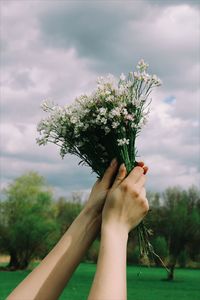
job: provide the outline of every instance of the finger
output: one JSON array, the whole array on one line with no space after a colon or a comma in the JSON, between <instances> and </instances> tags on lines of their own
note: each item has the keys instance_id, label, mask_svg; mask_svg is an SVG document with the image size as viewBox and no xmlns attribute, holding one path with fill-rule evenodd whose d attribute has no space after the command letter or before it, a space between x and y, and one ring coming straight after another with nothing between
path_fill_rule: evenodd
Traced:
<instances>
[{"instance_id":1,"label":"finger","mask_svg":"<svg viewBox=\"0 0 200 300\"><path fill-rule=\"evenodd\" d=\"M144 173L144 175L146 175L148 171L149 168L146 166L143 167Z\"/></svg>"},{"instance_id":2,"label":"finger","mask_svg":"<svg viewBox=\"0 0 200 300\"><path fill-rule=\"evenodd\" d=\"M123 181L126 176L127 172L126 169L125 164L121 164L120 168L119 169L118 173L112 186L112 189L114 189Z\"/></svg>"},{"instance_id":3,"label":"finger","mask_svg":"<svg viewBox=\"0 0 200 300\"><path fill-rule=\"evenodd\" d=\"M132 183L136 183L144 173L144 169L142 167L136 166L130 173L128 176L126 180L129 181L134 182Z\"/></svg>"},{"instance_id":4,"label":"finger","mask_svg":"<svg viewBox=\"0 0 200 300\"><path fill-rule=\"evenodd\" d=\"M146 189L144 187L141 189L141 193L140 194L142 198L146 198Z\"/></svg>"},{"instance_id":5,"label":"finger","mask_svg":"<svg viewBox=\"0 0 200 300\"><path fill-rule=\"evenodd\" d=\"M144 166L144 162L142 161L136 162L137 164L137 166L143 167Z\"/></svg>"},{"instance_id":6,"label":"finger","mask_svg":"<svg viewBox=\"0 0 200 300\"><path fill-rule=\"evenodd\" d=\"M144 174L143 177L142 175L138 181L137 181L136 185L139 191L141 191L144 187L146 181L146 177Z\"/></svg>"},{"instance_id":7,"label":"finger","mask_svg":"<svg viewBox=\"0 0 200 300\"><path fill-rule=\"evenodd\" d=\"M143 207L145 207L145 216L149 210L149 204L148 200L146 196L146 192L145 188L143 188L140 195L143 200Z\"/></svg>"},{"instance_id":8,"label":"finger","mask_svg":"<svg viewBox=\"0 0 200 300\"><path fill-rule=\"evenodd\" d=\"M116 159L113 159L111 162L111 163L107 169L106 170L101 181L104 184L105 188L109 188L112 183L113 178L117 171L117 168L118 164Z\"/></svg>"},{"instance_id":9,"label":"finger","mask_svg":"<svg viewBox=\"0 0 200 300\"><path fill-rule=\"evenodd\" d=\"M136 162L137 164L137 166L139 166L143 168L144 169L144 173L145 175L148 171L148 167L145 165L143 161Z\"/></svg>"}]
</instances>

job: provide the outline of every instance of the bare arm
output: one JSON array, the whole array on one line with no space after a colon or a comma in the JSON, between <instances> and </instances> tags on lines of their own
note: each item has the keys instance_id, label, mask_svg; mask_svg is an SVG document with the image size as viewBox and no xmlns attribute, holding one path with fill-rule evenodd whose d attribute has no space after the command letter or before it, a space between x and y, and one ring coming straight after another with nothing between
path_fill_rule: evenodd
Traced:
<instances>
[{"instance_id":1,"label":"bare arm","mask_svg":"<svg viewBox=\"0 0 200 300\"><path fill-rule=\"evenodd\" d=\"M70 227L57 244L45 258L22 282L8 297L7 300L53 300L57 299L79 263L92 242L94 240L101 225L101 214L103 205L114 175L117 169L117 163L112 163L105 173L101 181L97 181L93 188L88 201L85 207L79 215L74 221Z\"/></svg>"},{"instance_id":2,"label":"bare arm","mask_svg":"<svg viewBox=\"0 0 200 300\"><path fill-rule=\"evenodd\" d=\"M125 165L122 165L114 183L107 196L102 215L101 238L100 252L98 260L97 269L88 300L125 300L127 296L126 287L126 253L128 234L130 230L138 225L148 211L148 204L144 187L145 179L144 171L148 171L138 166L125 179L126 173Z\"/></svg>"}]
</instances>

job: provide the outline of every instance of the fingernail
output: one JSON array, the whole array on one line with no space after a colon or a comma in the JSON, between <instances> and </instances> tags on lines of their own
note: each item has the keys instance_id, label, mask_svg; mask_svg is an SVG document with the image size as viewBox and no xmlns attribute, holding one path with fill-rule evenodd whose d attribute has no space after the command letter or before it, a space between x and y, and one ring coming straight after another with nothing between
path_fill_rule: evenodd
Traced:
<instances>
[{"instance_id":1,"label":"fingernail","mask_svg":"<svg viewBox=\"0 0 200 300\"><path fill-rule=\"evenodd\" d=\"M123 162L120 167L121 170L125 170L126 168L125 164Z\"/></svg>"},{"instance_id":2,"label":"fingernail","mask_svg":"<svg viewBox=\"0 0 200 300\"><path fill-rule=\"evenodd\" d=\"M148 171L148 167L146 166L143 167L144 173L145 176Z\"/></svg>"},{"instance_id":3,"label":"fingernail","mask_svg":"<svg viewBox=\"0 0 200 300\"><path fill-rule=\"evenodd\" d=\"M114 167L117 163L117 161L115 157L111 162L110 166L111 164L111 167Z\"/></svg>"}]
</instances>

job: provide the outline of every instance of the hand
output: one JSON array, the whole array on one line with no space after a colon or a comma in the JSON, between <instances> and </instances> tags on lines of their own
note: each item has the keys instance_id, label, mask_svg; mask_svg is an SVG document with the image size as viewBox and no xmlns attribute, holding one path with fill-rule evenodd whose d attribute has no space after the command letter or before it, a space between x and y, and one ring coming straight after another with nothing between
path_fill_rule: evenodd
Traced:
<instances>
[{"instance_id":1,"label":"hand","mask_svg":"<svg viewBox=\"0 0 200 300\"><path fill-rule=\"evenodd\" d=\"M144 186L146 179L145 175L148 169L142 162L137 165L126 178L126 169L124 163L120 167L118 173L114 182L108 193L105 204L103 209L102 218L102 227L113 228L113 227L118 230L124 229L128 233L131 229L137 226L142 220L147 213L149 209L149 207Z\"/></svg>"},{"instance_id":2,"label":"hand","mask_svg":"<svg viewBox=\"0 0 200 300\"><path fill-rule=\"evenodd\" d=\"M102 179L98 179L94 185L91 191L88 201L86 202L85 209L90 213L98 214L102 212L102 210L108 191L112 184L117 171L118 164L116 159L113 159L110 165L105 172Z\"/></svg>"}]
</instances>

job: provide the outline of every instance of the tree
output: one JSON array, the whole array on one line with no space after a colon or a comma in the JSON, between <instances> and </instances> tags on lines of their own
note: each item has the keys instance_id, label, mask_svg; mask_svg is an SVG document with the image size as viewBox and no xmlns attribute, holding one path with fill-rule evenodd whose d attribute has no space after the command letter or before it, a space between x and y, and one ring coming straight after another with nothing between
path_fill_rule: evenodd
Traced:
<instances>
[{"instance_id":1,"label":"tree","mask_svg":"<svg viewBox=\"0 0 200 300\"><path fill-rule=\"evenodd\" d=\"M74 198L74 193L72 196L72 201L67 200L66 198L62 197L59 198L56 204L57 216L57 221L60 227L61 233L62 235L66 231L74 220L78 215L80 212L82 208L82 205L80 200L79 197Z\"/></svg>"},{"instance_id":2,"label":"tree","mask_svg":"<svg viewBox=\"0 0 200 300\"><path fill-rule=\"evenodd\" d=\"M163 260L165 261L168 256L168 249L166 240L164 236L156 236L152 241L152 245L155 250L157 255ZM154 260L157 266L161 266L163 265L161 261L157 256L153 256L154 258Z\"/></svg>"},{"instance_id":3,"label":"tree","mask_svg":"<svg viewBox=\"0 0 200 300\"><path fill-rule=\"evenodd\" d=\"M53 204L52 193L46 185L43 177L34 172L29 172L16 179L14 182L9 185L5 192L6 198L5 200L1 202L0 209L0 250L7 253L10 255L10 260L8 268L13 269L22 269L26 268L33 257L45 255L49 248L54 244L58 237L59 231L55 219L55 210Z\"/></svg>"},{"instance_id":4,"label":"tree","mask_svg":"<svg viewBox=\"0 0 200 300\"><path fill-rule=\"evenodd\" d=\"M163 218L162 223L159 227L163 229L163 234L168 242L169 252L169 267L170 271L168 275L169 280L174 280L174 269L179 256L194 242L200 243L200 208L199 210L200 193L197 189L193 187L186 191L179 189L181 188L174 187L166 190L164 194L164 205L162 209ZM165 226L162 226L163 222L165 223Z\"/></svg>"}]
</instances>

